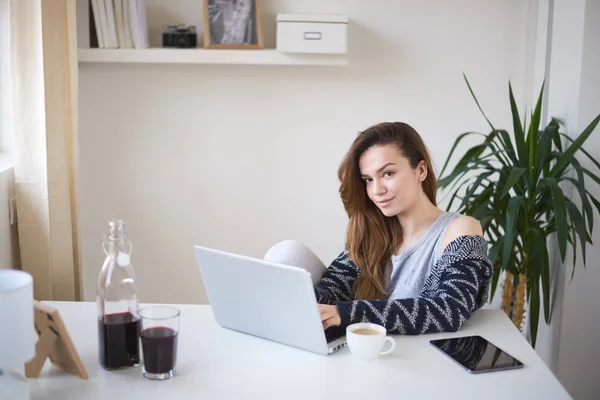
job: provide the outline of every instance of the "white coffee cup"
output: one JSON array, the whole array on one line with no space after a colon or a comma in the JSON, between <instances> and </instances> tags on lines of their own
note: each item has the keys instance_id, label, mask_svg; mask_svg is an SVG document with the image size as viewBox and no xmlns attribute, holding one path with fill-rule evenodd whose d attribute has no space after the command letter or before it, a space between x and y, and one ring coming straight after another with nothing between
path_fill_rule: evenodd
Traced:
<instances>
[{"instance_id":1,"label":"white coffee cup","mask_svg":"<svg viewBox=\"0 0 600 400\"><path fill-rule=\"evenodd\" d=\"M389 354L395 349L395 339L387 335L387 331L383 326L371 323L357 323L347 326L346 333L347 343L352 355L358 359L367 360L371 360L376 358L381 355ZM386 342L390 342L391 346L388 350L382 351Z\"/></svg>"}]
</instances>

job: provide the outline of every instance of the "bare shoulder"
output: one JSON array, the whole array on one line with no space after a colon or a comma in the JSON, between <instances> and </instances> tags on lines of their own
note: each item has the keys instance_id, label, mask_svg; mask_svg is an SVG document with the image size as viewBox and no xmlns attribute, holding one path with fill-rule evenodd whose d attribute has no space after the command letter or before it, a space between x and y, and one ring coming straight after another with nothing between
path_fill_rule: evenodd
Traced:
<instances>
[{"instance_id":1,"label":"bare shoulder","mask_svg":"<svg viewBox=\"0 0 600 400\"><path fill-rule=\"evenodd\" d=\"M483 233L481 225L478 220L470 216L461 216L453 221L449 226L445 235L442 245L442 253L447 245L457 238L461 236L470 235L476 235L483 236Z\"/></svg>"}]
</instances>

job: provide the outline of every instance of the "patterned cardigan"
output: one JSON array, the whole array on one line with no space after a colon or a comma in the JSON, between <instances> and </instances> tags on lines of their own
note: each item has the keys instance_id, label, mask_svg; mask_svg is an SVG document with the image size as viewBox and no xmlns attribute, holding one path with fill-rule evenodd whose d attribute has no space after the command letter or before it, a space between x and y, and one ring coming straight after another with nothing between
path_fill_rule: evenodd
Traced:
<instances>
[{"instance_id":1,"label":"patterned cardigan","mask_svg":"<svg viewBox=\"0 0 600 400\"><path fill-rule=\"evenodd\" d=\"M375 300L354 300L353 285L360 273L359 268L353 264L347 251L342 252L326 270L321 280L315 287L318 302L322 304L336 304L341 318L341 329L356 322L371 322L385 326L388 332L411 335L438 332L456 332L473 312L484 305L487 299L491 281L493 268L488 256L488 244L482 236L468 235L455 239L448 245L428 276L418 298Z\"/></svg>"}]
</instances>

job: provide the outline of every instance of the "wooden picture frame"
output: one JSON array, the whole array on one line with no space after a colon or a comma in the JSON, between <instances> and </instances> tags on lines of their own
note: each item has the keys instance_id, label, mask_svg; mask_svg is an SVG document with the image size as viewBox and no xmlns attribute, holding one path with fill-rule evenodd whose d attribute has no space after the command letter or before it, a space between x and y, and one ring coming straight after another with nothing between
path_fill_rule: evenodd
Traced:
<instances>
[{"instance_id":1,"label":"wooden picture frame","mask_svg":"<svg viewBox=\"0 0 600 400\"><path fill-rule=\"evenodd\" d=\"M25 374L27 378L38 378L44 364L48 357L53 365L67 372L80 377L84 380L88 378L87 372L72 341L65 325L61 318L57 309L34 300L34 325L39 338L35 350L35 357L25 364Z\"/></svg>"},{"instance_id":2,"label":"wooden picture frame","mask_svg":"<svg viewBox=\"0 0 600 400\"><path fill-rule=\"evenodd\" d=\"M262 18L260 0L203 0L204 4L203 8L204 20L204 48L209 49L263 49ZM239 17L234 25L233 17L235 11Z\"/></svg>"}]
</instances>

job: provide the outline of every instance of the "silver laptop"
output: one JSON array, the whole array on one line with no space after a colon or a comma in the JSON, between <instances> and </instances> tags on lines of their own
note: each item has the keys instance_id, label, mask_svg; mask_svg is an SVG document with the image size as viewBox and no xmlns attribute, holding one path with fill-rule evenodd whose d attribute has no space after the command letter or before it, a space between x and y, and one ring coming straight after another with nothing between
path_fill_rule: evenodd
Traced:
<instances>
[{"instance_id":1,"label":"silver laptop","mask_svg":"<svg viewBox=\"0 0 600 400\"><path fill-rule=\"evenodd\" d=\"M195 255L216 322L223 327L323 355L331 354L347 345L343 329L331 328L324 332L310 275L303 269L198 246L194 246Z\"/></svg>"}]
</instances>

